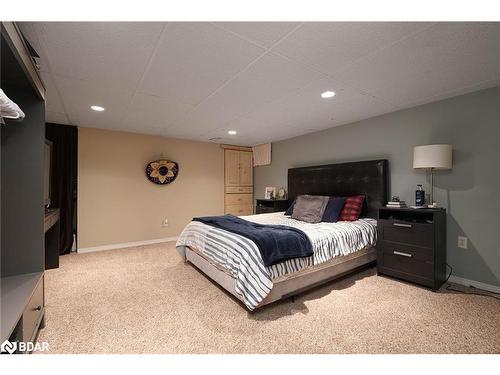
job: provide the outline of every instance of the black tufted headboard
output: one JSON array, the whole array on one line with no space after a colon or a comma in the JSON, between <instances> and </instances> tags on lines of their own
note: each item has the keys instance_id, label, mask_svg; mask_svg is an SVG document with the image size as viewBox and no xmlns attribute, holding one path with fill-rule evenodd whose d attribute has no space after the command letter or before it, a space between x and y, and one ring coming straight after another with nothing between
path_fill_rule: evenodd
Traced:
<instances>
[{"instance_id":1,"label":"black tufted headboard","mask_svg":"<svg viewBox=\"0 0 500 375\"><path fill-rule=\"evenodd\" d=\"M334 196L332 195L344 196L362 194L366 196L366 200L363 209L362 216L376 218L378 209L386 204L388 197L388 160L374 160L334 164L306 167L288 169L288 191L289 199L293 201L298 195L305 194Z\"/></svg>"}]
</instances>

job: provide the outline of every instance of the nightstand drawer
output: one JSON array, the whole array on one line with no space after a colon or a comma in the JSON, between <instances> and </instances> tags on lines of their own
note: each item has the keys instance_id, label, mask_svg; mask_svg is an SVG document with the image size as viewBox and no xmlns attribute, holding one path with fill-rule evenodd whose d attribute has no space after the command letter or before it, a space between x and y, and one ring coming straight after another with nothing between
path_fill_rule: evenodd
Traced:
<instances>
[{"instance_id":1,"label":"nightstand drawer","mask_svg":"<svg viewBox=\"0 0 500 375\"><path fill-rule=\"evenodd\" d=\"M273 207L257 206L256 209L256 214L269 213L271 213L275 212Z\"/></svg>"},{"instance_id":2,"label":"nightstand drawer","mask_svg":"<svg viewBox=\"0 0 500 375\"><path fill-rule=\"evenodd\" d=\"M421 247L413 246L406 244L395 243L384 241L378 241L376 247L379 250L386 254L396 255L402 257L408 258L417 261L434 262L434 253L433 249Z\"/></svg>"},{"instance_id":3,"label":"nightstand drawer","mask_svg":"<svg viewBox=\"0 0 500 375\"><path fill-rule=\"evenodd\" d=\"M378 249L377 264L378 272L380 273L402 278L429 286L433 286L434 272L434 262L420 260L410 256L411 253L395 250L391 252L387 252L382 249Z\"/></svg>"},{"instance_id":4,"label":"nightstand drawer","mask_svg":"<svg viewBox=\"0 0 500 375\"><path fill-rule=\"evenodd\" d=\"M379 231L379 240L414 245L421 247L434 248L434 228L433 224L420 223L404 222L393 220L385 220L381 219L378 223Z\"/></svg>"},{"instance_id":5,"label":"nightstand drawer","mask_svg":"<svg viewBox=\"0 0 500 375\"><path fill-rule=\"evenodd\" d=\"M256 214L267 213L280 212L285 211L289 206L288 200L284 199L277 199L273 200L267 199L256 199Z\"/></svg>"}]
</instances>

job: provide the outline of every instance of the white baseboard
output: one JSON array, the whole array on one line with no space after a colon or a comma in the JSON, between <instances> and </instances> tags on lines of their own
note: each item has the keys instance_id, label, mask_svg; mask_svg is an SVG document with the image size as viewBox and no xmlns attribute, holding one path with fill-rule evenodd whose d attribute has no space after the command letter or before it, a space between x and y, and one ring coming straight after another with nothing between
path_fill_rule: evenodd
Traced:
<instances>
[{"instance_id":1,"label":"white baseboard","mask_svg":"<svg viewBox=\"0 0 500 375\"><path fill-rule=\"evenodd\" d=\"M101 251L116 249L133 247L154 244L175 241L179 238L177 237L168 237L164 238L149 240L140 241L124 243L106 245L93 247L81 248L77 248L77 253L87 253Z\"/></svg>"},{"instance_id":2,"label":"white baseboard","mask_svg":"<svg viewBox=\"0 0 500 375\"><path fill-rule=\"evenodd\" d=\"M470 286L480 289L495 293L500 293L500 287L480 282L463 278L456 276L452 275L449 279L448 281L454 283L469 287Z\"/></svg>"}]
</instances>

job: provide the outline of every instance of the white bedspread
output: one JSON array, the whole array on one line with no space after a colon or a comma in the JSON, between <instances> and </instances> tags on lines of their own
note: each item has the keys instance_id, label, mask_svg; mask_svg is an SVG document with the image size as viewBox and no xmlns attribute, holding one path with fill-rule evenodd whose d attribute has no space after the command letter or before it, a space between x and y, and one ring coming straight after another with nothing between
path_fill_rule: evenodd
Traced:
<instances>
[{"instance_id":1,"label":"white bedspread","mask_svg":"<svg viewBox=\"0 0 500 375\"><path fill-rule=\"evenodd\" d=\"M177 247L187 246L195 249L216 264L229 272L236 280L236 290L241 296L243 301L250 310L254 309L269 293L273 285L272 280L286 274L328 261L337 256L343 256L376 244L376 219L362 219L352 222L322 223L312 224L294 220L280 212L276 213L242 216L243 219L262 224L284 225L297 228L303 231L311 241L314 253L311 257L293 259L268 267L264 266L259 250L254 242L242 236L198 222L192 222L188 224L177 241Z\"/></svg>"}]
</instances>

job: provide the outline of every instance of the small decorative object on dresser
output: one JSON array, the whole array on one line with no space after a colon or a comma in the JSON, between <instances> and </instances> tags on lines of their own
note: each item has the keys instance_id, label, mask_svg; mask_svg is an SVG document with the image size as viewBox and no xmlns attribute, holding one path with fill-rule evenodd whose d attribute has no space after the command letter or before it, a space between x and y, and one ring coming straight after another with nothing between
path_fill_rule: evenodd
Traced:
<instances>
[{"instance_id":1,"label":"small decorative object on dresser","mask_svg":"<svg viewBox=\"0 0 500 375\"><path fill-rule=\"evenodd\" d=\"M274 187L266 187L265 190L265 199L275 199L276 195L276 188Z\"/></svg>"},{"instance_id":2,"label":"small decorative object on dresser","mask_svg":"<svg viewBox=\"0 0 500 375\"><path fill-rule=\"evenodd\" d=\"M285 199L257 199L256 210L256 214L269 213L284 211L289 207L289 201Z\"/></svg>"},{"instance_id":3,"label":"small decorative object on dresser","mask_svg":"<svg viewBox=\"0 0 500 375\"><path fill-rule=\"evenodd\" d=\"M446 280L446 210L442 209L380 208L378 215L377 233L378 237L377 244L377 268L378 274L391 276L425 286L437 291Z\"/></svg>"},{"instance_id":4,"label":"small decorative object on dresser","mask_svg":"<svg viewBox=\"0 0 500 375\"><path fill-rule=\"evenodd\" d=\"M390 201L387 203L386 207L393 208L406 208L407 206L405 201L401 201L399 197L400 196L392 196Z\"/></svg>"},{"instance_id":5,"label":"small decorative object on dresser","mask_svg":"<svg viewBox=\"0 0 500 375\"><path fill-rule=\"evenodd\" d=\"M419 184L417 185L417 189L415 192L415 206L411 206L414 208L425 208L427 207L425 203L425 192L421 184Z\"/></svg>"},{"instance_id":6,"label":"small decorative object on dresser","mask_svg":"<svg viewBox=\"0 0 500 375\"><path fill-rule=\"evenodd\" d=\"M286 198L286 190L284 188L280 188L279 190L278 188L277 195L277 199L280 199L281 200Z\"/></svg>"}]
</instances>

